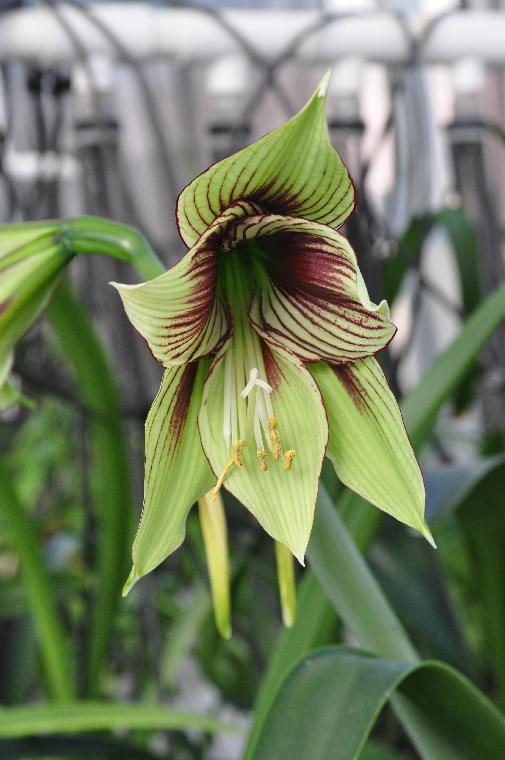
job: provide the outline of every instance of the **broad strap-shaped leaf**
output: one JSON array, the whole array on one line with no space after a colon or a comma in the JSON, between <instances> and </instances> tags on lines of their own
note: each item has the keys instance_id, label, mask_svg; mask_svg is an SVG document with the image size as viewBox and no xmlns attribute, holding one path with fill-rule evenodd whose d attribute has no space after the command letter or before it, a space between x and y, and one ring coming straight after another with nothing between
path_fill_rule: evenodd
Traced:
<instances>
[{"instance_id":1,"label":"broad strap-shaped leaf","mask_svg":"<svg viewBox=\"0 0 505 760\"><path fill-rule=\"evenodd\" d=\"M134 326L146 341L153 355L166 367L184 364L204 356L217 349L229 331L229 320L223 305L216 296L218 260L222 236L228 225L234 221L257 211L255 204L240 203L229 209L207 229L196 245L173 267L159 276L144 283L133 285L111 283L119 292L127 315Z\"/></svg>"},{"instance_id":2,"label":"broad strap-shaped leaf","mask_svg":"<svg viewBox=\"0 0 505 760\"><path fill-rule=\"evenodd\" d=\"M334 465L338 476L344 484L376 506L406 524L418 530L433 544L433 540L424 519L424 508L425 496L423 479L404 426L398 405L375 358L370 357L349 365L331 366L324 363L314 364L310 369L320 389L328 415L329 427L328 455Z\"/></svg>"},{"instance_id":3,"label":"broad strap-shaped leaf","mask_svg":"<svg viewBox=\"0 0 505 760\"><path fill-rule=\"evenodd\" d=\"M212 485L215 480L202 450L197 427L197 417L201 402L202 390L209 363L205 359L185 366L178 366L167 370L146 421L144 504L140 523L133 546L133 569L124 590L126 594L136 581L156 567L184 541L186 517L191 507Z\"/></svg>"},{"instance_id":4,"label":"broad strap-shaped leaf","mask_svg":"<svg viewBox=\"0 0 505 760\"><path fill-rule=\"evenodd\" d=\"M329 141L324 111L329 76L328 72L305 107L292 119L247 147L211 166L188 185L179 196L177 207L177 218L180 234L188 246L192 246L210 225L225 209L241 200L254 201L270 212L297 216L322 222L336 228L342 225L354 208L355 191L345 165Z\"/></svg>"},{"instance_id":5,"label":"broad strap-shaped leaf","mask_svg":"<svg viewBox=\"0 0 505 760\"><path fill-rule=\"evenodd\" d=\"M368 736L386 704L391 701L419 756L433 760L457 759L462 760L494 760L504 755L505 745L505 721L497 708L469 681L452 668L441 662L408 663L376 658L346 647L334 647L311 653L294 668L279 690L254 748L245 754L246 760L277 760L282 757L311 758L322 760L352 760L362 757L362 751Z\"/></svg>"},{"instance_id":6,"label":"broad strap-shaped leaf","mask_svg":"<svg viewBox=\"0 0 505 760\"><path fill-rule=\"evenodd\" d=\"M390 320L389 306L383 300L378 306L371 302L352 248L343 236L328 226L298 218L275 215L255 215L238 221L228 226L224 238L224 246L234 247L245 242L257 267L262 269L258 275L261 285L251 305L250 319L261 336L270 343L287 349L306 362L322 359L332 362L348 362L373 354L389 343L397 330Z\"/></svg>"},{"instance_id":7,"label":"broad strap-shaped leaf","mask_svg":"<svg viewBox=\"0 0 505 760\"><path fill-rule=\"evenodd\" d=\"M271 461L266 471L260 470L254 436L245 442L242 468L232 467L223 484L256 518L265 530L275 539L286 546L302 564L312 525L319 478L328 435L326 417L319 391L310 374L297 359L264 346L266 380L272 386L271 400L284 450L297 451L290 470L285 470L282 461ZM222 355L213 365L204 389L199 425L203 447L216 477L222 472L230 458L223 431L223 402L225 377L224 364Z\"/></svg>"}]
</instances>

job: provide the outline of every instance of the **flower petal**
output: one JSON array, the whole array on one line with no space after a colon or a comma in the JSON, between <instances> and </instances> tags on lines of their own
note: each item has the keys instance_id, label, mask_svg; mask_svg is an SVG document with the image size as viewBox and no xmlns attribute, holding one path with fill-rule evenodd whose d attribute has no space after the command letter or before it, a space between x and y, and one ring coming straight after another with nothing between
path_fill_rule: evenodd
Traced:
<instances>
[{"instance_id":1,"label":"flower petal","mask_svg":"<svg viewBox=\"0 0 505 760\"><path fill-rule=\"evenodd\" d=\"M229 331L229 320L225 309L216 296L218 257L223 236L229 224L258 210L254 204L240 203L228 209L208 228L195 246L173 267L159 276L144 283L133 285L111 283L118 291L129 319L148 344L153 355L166 367L184 364L204 356L217 349Z\"/></svg>"},{"instance_id":2,"label":"flower petal","mask_svg":"<svg viewBox=\"0 0 505 760\"><path fill-rule=\"evenodd\" d=\"M344 484L384 511L406 524L418 530L432 543L431 535L424 520L425 491L421 473L405 429L399 408L379 365L372 356L352 364L334 367L322 362L311 366L310 370L317 382L323 397L329 420L329 438L327 454L334 464L337 475Z\"/></svg>"},{"instance_id":3,"label":"flower petal","mask_svg":"<svg viewBox=\"0 0 505 760\"><path fill-rule=\"evenodd\" d=\"M133 546L133 568L125 594L138 579L152 570L178 547L184 539L186 518L190 508L213 484L214 479L202 449L197 428L197 417L200 406L203 386L208 368L208 360L203 360L183 367L178 366L167 370L146 421L145 476L143 513Z\"/></svg>"},{"instance_id":4,"label":"flower petal","mask_svg":"<svg viewBox=\"0 0 505 760\"><path fill-rule=\"evenodd\" d=\"M0 262L0 364L4 367L8 356L16 343L29 329L45 308L58 282L62 272L71 259L71 255L61 251L58 245L49 241L47 237L29 241L25 249L16 249L4 255ZM29 249L32 253L29 258L13 260ZM0 248L5 252L7 245L2 243L2 235L0 235Z\"/></svg>"},{"instance_id":5,"label":"flower petal","mask_svg":"<svg viewBox=\"0 0 505 760\"><path fill-rule=\"evenodd\" d=\"M242 199L256 202L269 211L316 220L338 229L353 210L355 202L354 187L345 166L329 141L324 110L329 76L326 75L306 106L292 119L251 145L214 164L189 184L178 197L177 216L180 234L188 246L192 246L208 226L228 207Z\"/></svg>"},{"instance_id":6,"label":"flower petal","mask_svg":"<svg viewBox=\"0 0 505 760\"><path fill-rule=\"evenodd\" d=\"M349 362L373 354L384 347L394 336L396 329L390 320L389 308L384 300L378 306L371 302L352 249L344 237L328 226L296 218L287 218L276 215L257 216L238 222L227 230L227 238L233 233L235 245L244 240L252 240L257 248L268 276L252 303L250 313L251 320L258 332L269 342L287 349L306 362L322 359L332 362Z\"/></svg>"},{"instance_id":7,"label":"flower petal","mask_svg":"<svg viewBox=\"0 0 505 760\"><path fill-rule=\"evenodd\" d=\"M243 452L244 467L234 467L224 481L224 486L249 510L272 537L286 546L302 564L312 525L319 478L328 435L326 416L318 388L309 373L297 359L263 346L267 379L273 390L270 397L278 422L281 441L285 448L297 451L291 469L285 471L282 461L271 460L267 471L262 471L259 466L254 438L247 440ZM203 447L216 476L223 471L230 457L223 433L224 362L222 356L214 363L204 388L202 408L199 417L199 426Z\"/></svg>"}]
</instances>

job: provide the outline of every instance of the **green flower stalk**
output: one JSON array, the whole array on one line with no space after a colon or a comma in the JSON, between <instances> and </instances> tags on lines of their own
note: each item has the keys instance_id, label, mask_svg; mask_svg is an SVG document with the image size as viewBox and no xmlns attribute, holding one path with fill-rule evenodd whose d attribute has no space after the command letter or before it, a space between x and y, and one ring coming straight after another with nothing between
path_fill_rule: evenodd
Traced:
<instances>
[{"instance_id":1,"label":"green flower stalk","mask_svg":"<svg viewBox=\"0 0 505 760\"><path fill-rule=\"evenodd\" d=\"M284 556L286 548L302 565L313 521L319 478L325 453L333 462L341 481L383 510L432 539L424 518L424 483L396 403L374 355L391 341L395 333L386 302L372 304L349 242L337 231L355 207L355 192L348 172L328 138L324 112L328 74L303 110L291 120L253 144L212 166L186 187L177 201L177 219L180 233L189 250L177 265L154 279L139 285L116 285L130 320L147 342L155 358L167 369L147 421L144 509L133 547L133 568L124 592L173 552L183 542L188 511L210 488L210 502L227 488L281 546L277 552L284 618L289 623L294 613L292 569Z\"/></svg>"}]
</instances>

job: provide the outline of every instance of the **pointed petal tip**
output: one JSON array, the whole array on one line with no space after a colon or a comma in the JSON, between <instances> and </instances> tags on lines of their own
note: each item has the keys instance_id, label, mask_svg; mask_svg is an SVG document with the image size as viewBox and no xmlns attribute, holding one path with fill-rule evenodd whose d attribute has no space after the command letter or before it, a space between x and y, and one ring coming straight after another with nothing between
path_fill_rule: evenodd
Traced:
<instances>
[{"instance_id":1,"label":"pointed petal tip","mask_svg":"<svg viewBox=\"0 0 505 760\"><path fill-rule=\"evenodd\" d=\"M135 569L135 567L133 566L127 579L123 587L122 592L122 597L125 598L129 593L136 583L140 580L140 576Z\"/></svg>"},{"instance_id":2,"label":"pointed petal tip","mask_svg":"<svg viewBox=\"0 0 505 760\"><path fill-rule=\"evenodd\" d=\"M301 566L305 568L305 551L304 551L300 553L293 552L294 555L297 560L300 564Z\"/></svg>"},{"instance_id":3,"label":"pointed petal tip","mask_svg":"<svg viewBox=\"0 0 505 760\"><path fill-rule=\"evenodd\" d=\"M139 287L139 285L144 285L144 283L136 283L130 284L120 283L113 281L109 281L109 285L116 289L121 295L122 291L130 290Z\"/></svg>"},{"instance_id":4,"label":"pointed petal tip","mask_svg":"<svg viewBox=\"0 0 505 760\"><path fill-rule=\"evenodd\" d=\"M434 540L430 530L426 523L425 523L421 529L421 531L420 531L423 536L434 549L437 549L437 546Z\"/></svg>"},{"instance_id":5,"label":"pointed petal tip","mask_svg":"<svg viewBox=\"0 0 505 760\"><path fill-rule=\"evenodd\" d=\"M328 91L332 73L332 69L328 68L320 81L317 89L316 94L318 98L326 98Z\"/></svg>"}]
</instances>

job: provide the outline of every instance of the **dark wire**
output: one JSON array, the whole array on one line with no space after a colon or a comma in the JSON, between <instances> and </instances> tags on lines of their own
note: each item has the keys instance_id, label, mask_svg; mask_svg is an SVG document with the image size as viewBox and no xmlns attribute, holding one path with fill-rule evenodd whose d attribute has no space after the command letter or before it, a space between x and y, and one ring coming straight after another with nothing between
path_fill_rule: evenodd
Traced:
<instances>
[{"instance_id":1,"label":"dark wire","mask_svg":"<svg viewBox=\"0 0 505 760\"><path fill-rule=\"evenodd\" d=\"M53 0L41 0L51 12L67 36L74 49L78 61L82 66L88 80L94 110L100 126L104 129L107 115L98 93L99 90L94 70L90 63L87 50L72 26L61 12L59 4ZM143 218L122 171L118 169L117 174L119 182L119 188L125 204L125 211L129 223L142 229L148 230L148 225L144 223ZM94 170L99 174L98 185L106 192L109 184L104 161L94 161ZM105 206L102 213L106 216L110 216L109 194L105 192ZM105 149L103 149L105 159Z\"/></svg>"},{"instance_id":2,"label":"dark wire","mask_svg":"<svg viewBox=\"0 0 505 760\"><path fill-rule=\"evenodd\" d=\"M137 81L146 111L149 117L152 129L158 143L159 151L169 188L175 199L179 191L179 184L173 168L172 158L165 138L163 126L149 85L139 64L117 36L111 31L109 27L93 14L88 7L82 5L74 0L61 0L57 3L53 0L44 0L52 4L68 5L78 11L99 31L115 50L120 60L129 66Z\"/></svg>"}]
</instances>

